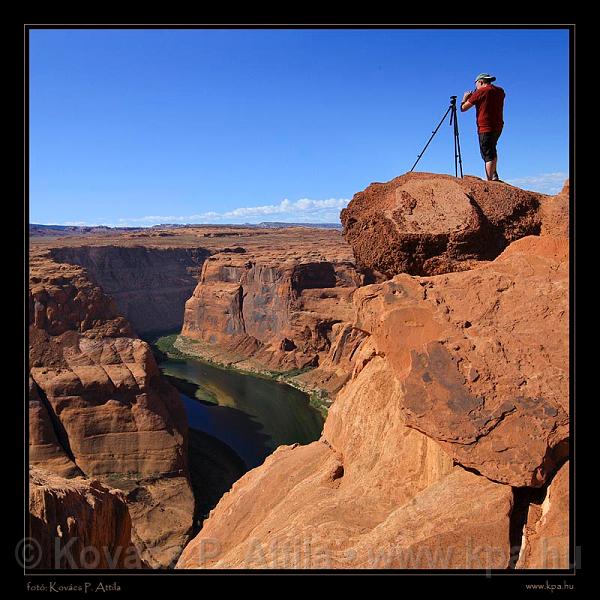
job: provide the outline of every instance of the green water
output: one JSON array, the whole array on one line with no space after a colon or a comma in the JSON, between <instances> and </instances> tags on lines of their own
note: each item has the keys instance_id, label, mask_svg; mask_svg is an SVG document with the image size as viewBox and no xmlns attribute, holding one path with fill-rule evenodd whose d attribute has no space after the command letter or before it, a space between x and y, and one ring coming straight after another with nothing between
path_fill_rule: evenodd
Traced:
<instances>
[{"instance_id":1,"label":"green water","mask_svg":"<svg viewBox=\"0 0 600 600\"><path fill-rule=\"evenodd\" d=\"M184 357L172 347L173 335L159 337L150 341L164 353L159 364L162 371L179 390L187 411L190 427L216 437L234 450L250 468L260 465L269 454L280 445L298 443L305 444L319 439L323 425L323 416L311 406L307 395L293 387L274 381L217 367L190 357Z\"/></svg>"}]
</instances>

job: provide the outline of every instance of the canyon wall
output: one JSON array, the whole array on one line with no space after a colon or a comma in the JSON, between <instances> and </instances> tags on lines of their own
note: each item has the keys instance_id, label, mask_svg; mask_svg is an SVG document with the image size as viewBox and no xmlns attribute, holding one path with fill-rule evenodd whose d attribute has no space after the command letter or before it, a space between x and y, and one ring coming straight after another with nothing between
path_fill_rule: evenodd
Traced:
<instances>
[{"instance_id":1,"label":"canyon wall","mask_svg":"<svg viewBox=\"0 0 600 600\"><path fill-rule=\"evenodd\" d=\"M69 516L86 525L99 542L111 546L87 514L77 482L104 486L90 494L111 495L98 517L103 524L121 514L126 528L115 536L127 545L125 506L132 524L129 538L144 566L172 566L191 532L193 505L186 454L186 418L176 392L163 380L148 346L135 334L183 324L175 346L186 352L251 371L289 374L295 385L327 390L334 399L320 440L306 446L283 446L232 485L178 559L177 568L552 568L568 566L569 444L569 301L568 186L555 198L532 193L505 184L422 174L409 174L358 193L343 214L348 247L337 233L293 228L261 232L185 230L159 242L182 247L140 248L134 233L119 241L129 247L56 242L54 248L33 250L30 261L30 463L68 480L74 491L32 504L38 530L73 529ZM56 506L58 497L68 499L59 519L34 506ZM198 250L200 237L207 243L206 255ZM193 481L201 495L204 475Z\"/></svg>"},{"instance_id":2,"label":"canyon wall","mask_svg":"<svg viewBox=\"0 0 600 600\"><path fill-rule=\"evenodd\" d=\"M178 394L162 377L148 345L136 337L129 322L118 313L114 302L76 265L56 263L46 252L36 252L30 256L29 318L30 370L29 418L30 436L30 463L69 477L80 475L99 479L123 490L133 522L133 539L142 557L151 566L167 566L175 560L186 541L192 523L193 497L189 486L185 452L188 421Z\"/></svg>"},{"instance_id":3,"label":"canyon wall","mask_svg":"<svg viewBox=\"0 0 600 600\"><path fill-rule=\"evenodd\" d=\"M182 335L176 344L180 349L240 368L259 371L289 371L315 367L326 358L337 335L340 324L351 318L351 296L363 280L356 271L352 262L344 257L318 260L281 257L271 253L220 253L210 257L204 264L199 282L192 296L186 304Z\"/></svg>"},{"instance_id":4,"label":"canyon wall","mask_svg":"<svg viewBox=\"0 0 600 600\"><path fill-rule=\"evenodd\" d=\"M126 317L138 334L150 333L158 328L165 330L179 330L183 322L183 306L196 287L203 262L211 254L206 248L158 248L138 246L129 247L113 246L69 246L54 248L49 252L57 262L74 264L85 268L88 275L108 295L114 300L120 313Z\"/></svg>"},{"instance_id":5,"label":"canyon wall","mask_svg":"<svg viewBox=\"0 0 600 600\"><path fill-rule=\"evenodd\" d=\"M363 195L346 209L346 232L358 263L378 277L390 272L394 278L353 291L351 317L336 324L334 339L320 364L352 370L330 409L321 440L305 446L281 446L260 466L239 479L213 510L198 536L187 546L177 564L177 568L506 568L563 567L568 559L569 352L569 231L560 221L568 212L546 209L553 200L500 183L487 184L490 194L464 205L467 218L483 214L495 230L492 248L479 255L467 235L468 251L458 256L450 246L466 248L450 235L441 246L431 245L431 231L423 231L422 245L414 222L409 227L419 248L425 249L418 270L429 264L436 274L421 276L406 273L407 247L391 235L385 260L374 258L373 250L383 246L385 228L379 216L390 210L397 222L409 222L414 203L402 192L406 182L413 198L415 177L386 183L382 203L363 206ZM448 199L462 198L464 181L417 174L418 188L428 190L430 206L444 205L449 219ZM555 548L559 559L549 560L543 549ZM360 222L360 235L348 232ZM461 232L461 220L450 225Z\"/></svg>"}]
</instances>

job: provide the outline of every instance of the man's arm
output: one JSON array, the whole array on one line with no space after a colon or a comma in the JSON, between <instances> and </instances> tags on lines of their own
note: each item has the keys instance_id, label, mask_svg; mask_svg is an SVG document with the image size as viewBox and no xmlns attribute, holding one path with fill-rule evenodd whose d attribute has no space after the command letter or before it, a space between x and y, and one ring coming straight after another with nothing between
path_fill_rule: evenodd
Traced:
<instances>
[{"instance_id":1,"label":"man's arm","mask_svg":"<svg viewBox=\"0 0 600 600\"><path fill-rule=\"evenodd\" d=\"M469 101L471 97L472 97L474 92L468 91L464 93L462 101L460 106L461 112L465 112L471 108L475 105Z\"/></svg>"}]
</instances>

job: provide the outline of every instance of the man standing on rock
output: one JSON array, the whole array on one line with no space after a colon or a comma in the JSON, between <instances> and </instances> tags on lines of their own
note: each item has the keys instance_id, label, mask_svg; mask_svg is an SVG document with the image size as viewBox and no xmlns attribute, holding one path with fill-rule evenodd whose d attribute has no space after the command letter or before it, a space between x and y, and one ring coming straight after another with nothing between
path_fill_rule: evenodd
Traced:
<instances>
[{"instance_id":1,"label":"man standing on rock","mask_svg":"<svg viewBox=\"0 0 600 600\"><path fill-rule=\"evenodd\" d=\"M495 86L491 83L497 78L486 73L482 73L475 79L476 91L465 91L461 104L461 113L469 110L472 106L476 106L476 117L481 155L485 163L487 179L491 181L500 181L496 170L497 162L497 153L496 146L503 128L503 109L505 93L501 87Z\"/></svg>"}]
</instances>

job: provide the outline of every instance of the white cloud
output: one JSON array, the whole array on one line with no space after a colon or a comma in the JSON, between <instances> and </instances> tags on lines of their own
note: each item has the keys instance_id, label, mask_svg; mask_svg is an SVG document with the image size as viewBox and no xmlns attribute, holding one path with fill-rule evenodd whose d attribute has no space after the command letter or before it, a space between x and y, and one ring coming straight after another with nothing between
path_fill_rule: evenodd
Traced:
<instances>
[{"instance_id":1,"label":"white cloud","mask_svg":"<svg viewBox=\"0 0 600 600\"><path fill-rule=\"evenodd\" d=\"M339 223L339 211L347 206L349 199L329 199L315 200L304 198L294 201L285 198L279 204L248 207L240 207L224 212L209 211L202 213L182 216L178 215L150 215L138 217L117 219L116 226L147 226L164 223L183 224L256 223L267 220L286 222L313 223ZM79 222L71 222L63 224L92 225L91 223Z\"/></svg>"},{"instance_id":2,"label":"white cloud","mask_svg":"<svg viewBox=\"0 0 600 600\"><path fill-rule=\"evenodd\" d=\"M507 180L507 183L526 189L546 194L556 194L560 192L564 184L565 180L569 177L568 173L560 172L555 172L553 173L546 173Z\"/></svg>"},{"instance_id":3,"label":"white cloud","mask_svg":"<svg viewBox=\"0 0 600 600\"><path fill-rule=\"evenodd\" d=\"M325 211L330 213L334 213L331 209L338 209L338 211L347 206L349 200L345 199L336 199L314 200L304 198L296 201L292 202L287 199L282 200L278 205L266 205L262 206L237 208L233 210L222 213L221 217L225 219L231 217L259 217L277 215L281 215L288 218L288 220L293 220L293 216L304 217L311 215L320 215ZM337 222L338 214L335 219Z\"/></svg>"}]
</instances>

